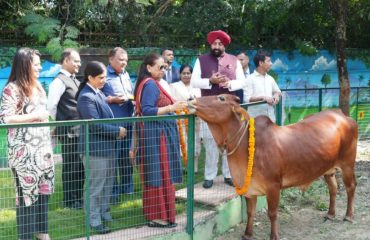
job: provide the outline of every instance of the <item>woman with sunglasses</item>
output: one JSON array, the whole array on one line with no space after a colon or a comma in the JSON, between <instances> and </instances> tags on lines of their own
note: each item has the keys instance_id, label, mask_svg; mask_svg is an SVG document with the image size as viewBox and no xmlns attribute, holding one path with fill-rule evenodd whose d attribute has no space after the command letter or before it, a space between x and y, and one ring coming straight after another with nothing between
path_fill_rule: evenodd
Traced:
<instances>
[{"instance_id":1,"label":"woman with sunglasses","mask_svg":"<svg viewBox=\"0 0 370 240\"><path fill-rule=\"evenodd\" d=\"M149 221L148 227L164 227L169 228L176 227L175 218L175 183L182 183L182 172L181 159L179 147L179 137L176 120L160 120L138 123L139 151L139 157L142 181L143 181L143 210L145 218ZM172 115L177 110L183 110L186 106L186 101L181 101L175 102L169 94L159 83L164 74L165 68L165 64L163 59L159 54L152 53L145 57L139 69L138 78L135 89L136 111L139 116L151 116Z\"/></svg>"}]
</instances>

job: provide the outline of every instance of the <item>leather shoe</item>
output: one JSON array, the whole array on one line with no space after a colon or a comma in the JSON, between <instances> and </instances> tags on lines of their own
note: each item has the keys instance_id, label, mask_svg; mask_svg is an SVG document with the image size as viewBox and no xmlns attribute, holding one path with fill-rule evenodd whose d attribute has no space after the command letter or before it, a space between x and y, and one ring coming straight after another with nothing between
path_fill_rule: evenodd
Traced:
<instances>
[{"instance_id":1,"label":"leather shoe","mask_svg":"<svg viewBox=\"0 0 370 240\"><path fill-rule=\"evenodd\" d=\"M231 178L224 178L224 183L232 187L234 186Z\"/></svg>"},{"instance_id":2,"label":"leather shoe","mask_svg":"<svg viewBox=\"0 0 370 240\"><path fill-rule=\"evenodd\" d=\"M111 232L111 230L107 227L102 224L101 224L97 226L91 226L91 227L96 233L101 234L105 234Z\"/></svg>"},{"instance_id":3,"label":"leather shoe","mask_svg":"<svg viewBox=\"0 0 370 240\"><path fill-rule=\"evenodd\" d=\"M213 180L204 180L203 187L203 188L207 189L212 187L213 185Z\"/></svg>"}]
</instances>

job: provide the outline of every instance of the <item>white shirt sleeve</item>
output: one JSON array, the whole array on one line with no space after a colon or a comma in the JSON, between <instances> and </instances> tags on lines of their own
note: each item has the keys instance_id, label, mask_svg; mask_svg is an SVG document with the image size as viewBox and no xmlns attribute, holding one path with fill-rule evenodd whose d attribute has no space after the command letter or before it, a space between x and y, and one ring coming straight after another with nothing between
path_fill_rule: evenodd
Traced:
<instances>
[{"instance_id":1,"label":"white shirt sleeve","mask_svg":"<svg viewBox=\"0 0 370 240\"><path fill-rule=\"evenodd\" d=\"M236 75L236 79L232 81L230 81L230 85L229 90L231 91L235 91L241 89L242 89L246 86L245 75L244 75L241 63L238 61L237 60Z\"/></svg>"},{"instance_id":2,"label":"white shirt sleeve","mask_svg":"<svg viewBox=\"0 0 370 240\"><path fill-rule=\"evenodd\" d=\"M49 112L49 114L55 121L56 117L57 107L61 97L65 91L66 89L65 84L58 78L56 78L50 83L49 87L48 96L47 109Z\"/></svg>"},{"instance_id":3,"label":"white shirt sleeve","mask_svg":"<svg viewBox=\"0 0 370 240\"><path fill-rule=\"evenodd\" d=\"M272 77L271 76L272 84L271 82L272 86L272 94L279 93L281 93L281 91L276 82L274 78Z\"/></svg>"},{"instance_id":4,"label":"white shirt sleeve","mask_svg":"<svg viewBox=\"0 0 370 240\"><path fill-rule=\"evenodd\" d=\"M244 103L249 103L250 101L250 99L253 93L253 80L250 74L246 79L245 81L246 83L245 87L243 89L243 97Z\"/></svg>"},{"instance_id":5,"label":"white shirt sleeve","mask_svg":"<svg viewBox=\"0 0 370 240\"><path fill-rule=\"evenodd\" d=\"M191 86L194 88L206 89L210 89L212 88L212 84L211 86L208 78L201 78L201 69L199 59L197 59L194 66L191 79Z\"/></svg>"}]
</instances>

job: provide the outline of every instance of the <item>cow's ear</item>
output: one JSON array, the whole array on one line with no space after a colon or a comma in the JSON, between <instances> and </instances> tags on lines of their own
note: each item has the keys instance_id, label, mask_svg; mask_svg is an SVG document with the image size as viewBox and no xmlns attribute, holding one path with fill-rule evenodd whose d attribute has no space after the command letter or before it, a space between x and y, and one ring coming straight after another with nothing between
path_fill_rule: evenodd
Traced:
<instances>
[{"instance_id":1,"label":"cow's ear","mask_svg":"<svg viewBox=\"0 0 370 240\"><path fill-rule=\"evenodd\" d=\"M239 106L234 106L232 109L234 110L232 111L239 115L241 121L244 121L249 120L250 117L249 116L248 112L243 108Z\"/></svg>"}]
</instances>

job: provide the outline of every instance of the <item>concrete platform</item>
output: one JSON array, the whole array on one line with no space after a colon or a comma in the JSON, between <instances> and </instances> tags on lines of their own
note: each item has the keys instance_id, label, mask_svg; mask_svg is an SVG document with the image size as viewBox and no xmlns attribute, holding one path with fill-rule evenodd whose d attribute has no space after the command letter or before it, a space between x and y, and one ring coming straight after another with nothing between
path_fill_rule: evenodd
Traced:
<instances>
[{"instance_id":1,"label":"concrete platform","mask_svg":"<svg viewBox=\"0 0 370 240\"><path fill-rule=\"evenodd\" d=\"M222 203L230 200L238 196L237 195L234 188L230 186L225 184L223 176L219 176L214 179L214 183L212 188L206 189L202 187L203 182L198 183L194 185L194 201L198 203L202 203L207 205L218 206ZM187 199L187 189L183 189L176 192L176 198Z\"/></svg>"},{"instance_id":2,"label":"concrete platform","mask_svg":"<svg viewBox=\"0 0 370 240\"><path fill-rule=\"evenodd\" d=\"M214 225L208 223L217 218L218 207L233 199L238 198L233 187L226 185L223 181L223 177L219 176L214 181L213 187L209 189L204 189L202 186L203 182L194 185L194 198L196 207L194 213L194 227L196 230L196 226L203 225L208 226L205 231L197 229L194 234L200 236L193 239L205 239L199 235L212 235L209 231L208 227ZM123 239L127 240L142 239L190 239L186 232L186 213L176 216L177 227L172 229L158 228L152 228L145 226L140 226L133 228L125 229L102 235L94 235L89 238L93 240L105 240ZM176 192L176 198L185 200L187 197L187 189L182 189ZM232 214L235 221L240 222L241 220L240 206L236 209L237 213ZM85 238L78 238L78 240L87 239ZM208 206L203 209L202 206ZM236 202L240 202L239 198ZM240 212L240 216L234 216L239 214Z\"/></svg>"}]
</instances>

